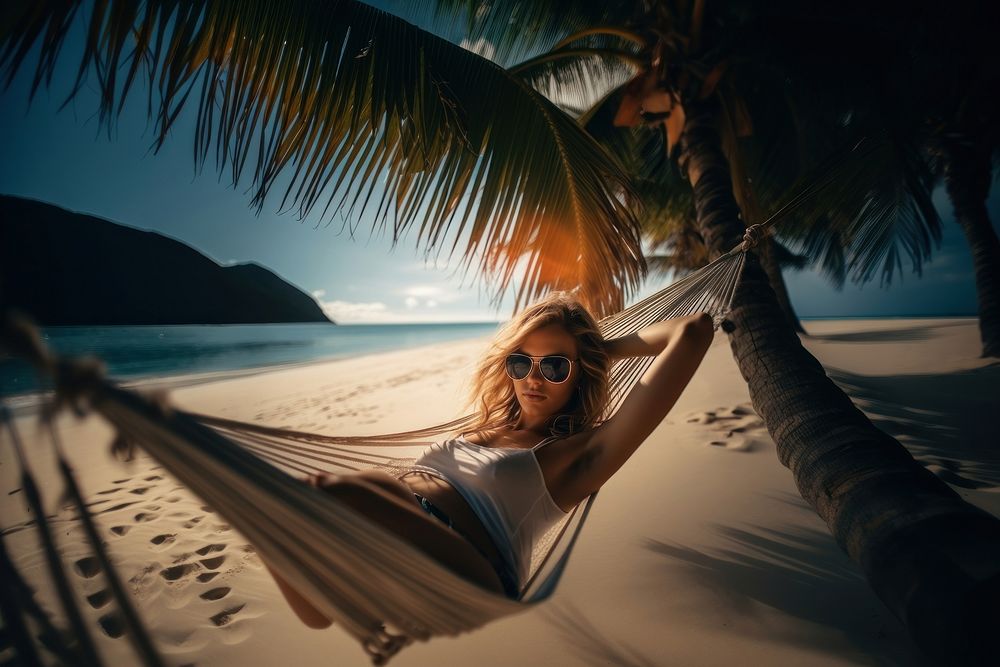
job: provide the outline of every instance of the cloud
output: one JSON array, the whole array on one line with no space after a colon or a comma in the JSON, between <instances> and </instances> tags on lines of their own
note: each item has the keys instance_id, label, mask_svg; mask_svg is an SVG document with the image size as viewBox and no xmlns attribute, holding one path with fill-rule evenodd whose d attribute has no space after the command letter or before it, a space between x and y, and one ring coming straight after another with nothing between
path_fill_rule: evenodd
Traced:
<instances>
[{"instance_id":1,"label":"cloud","mask_svg":"<svg viewBox=\"0 0 1000 667\"><path fill-rule=\"evenodd\" d=\"M434 296L442 293L444 291L440 287L428 285L414 285L404 289L403 293L411 297L425 297Z\"/></svg>"},{"instance_id":2,"label":"cloud","mask_svg":"<svg viewBox=\"0 0 1000 667\"><path fill-rule=\"evenodd\" d=\"M322 297L326 295L326 290L322 289L318 289L311 292L312 296L318 300L323 298Z\"/></svg>"},{"instance_id":3,"label":"cloud","mask_svg":"<svg viewBox=\"0 0 1000 667\"><path fill-rule=\"evenodd\" d=\"M399 292L406 297L405 302L409 305L411 299L424 301L425 305L432 307L442 303L452 303L460 300L463 296L460 292L434 285L419 284L407 287Z\"/></svg>"},{"instance_id":4,"label":"cloud","mask_svg":"<svg viewBox=\"0 0 1000 667\"><path fill-rule=\"evenodd\" d=\"M496 322L500 317L487 312L469 311L450 312L446 310L438 310L436 301L429 300L422 305L429 309L436 309L432 312L416 307L421 304L415 299L417 305L405 312L394 312L383 302L358 302L338 301L319 302L327 316L339 324L368 324L458 322Z\"/></svg>"},{"instance_id":5,"label":"cloud","mask_svg":"<svg viewBox=\"0 0 1000 667\"><path fill-rule=\"evenodd\" d=\"M408 296L405 300L405 304L407 308L412 309L419 305L419 301L416 297Z\"/></svg>"},{"instance_id":6,"label":"cloud","mask_svg":"<svg viewBox=\"0 0 1000 667\"><path fill-rule=\"evenodd\" d=\"M391 316L385 303L381 302L352 302L338 301L319 302L325 314L336 322L341 323L374 322L387 321Z\"/></svg>"}]
</instances>

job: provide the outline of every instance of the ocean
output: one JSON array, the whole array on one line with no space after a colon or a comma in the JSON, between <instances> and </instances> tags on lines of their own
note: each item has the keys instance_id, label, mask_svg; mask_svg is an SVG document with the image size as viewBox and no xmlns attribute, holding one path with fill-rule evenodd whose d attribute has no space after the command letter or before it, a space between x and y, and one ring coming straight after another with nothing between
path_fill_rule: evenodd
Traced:
<instances>
[{"instance_id":1,"label":"ocean","mask_svg":"<svg viewBox=\"0 0 1000 667\"><path fill-rule=\"evenodd\" d=\"M42 332L45 343L59 354L74 356L93 355L104 361L109 376L117 380L134 380L159 377L244 370L360 355L491 335L497 331L499 323L392 324L346 325L310 323L304 324L129 326L80 327L47 327ZM0 396L9 396L38 391L41 387L33 370L24 362L0 354Z\"/></svg>"}]
</instances>

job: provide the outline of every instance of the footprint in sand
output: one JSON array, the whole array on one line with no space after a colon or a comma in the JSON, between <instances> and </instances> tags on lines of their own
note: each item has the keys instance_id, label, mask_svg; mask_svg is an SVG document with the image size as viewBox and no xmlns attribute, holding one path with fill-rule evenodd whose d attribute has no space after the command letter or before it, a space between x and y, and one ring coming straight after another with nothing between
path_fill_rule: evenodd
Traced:
<instances>
[{"instance_id":1,"label":"footprint in sand","mask_svg":"<svg viewBox=\"0 0 1000 667\"><path fill-rule=\"evenodd\" d=\"M96 557L91 556L78 559L74 564L74 568L78 574L85 578L92 578L98 574L101 570L99 561Z\"/></svg>"},{"instance_id":2,"label":"footprint in sand","mask_svg":"<svg viewBox=\"0 0 1000 667\"><path fill-rule=\"evenodd\" d=\"M221 599L227 596L231 590L229 587L222 586L213 588L199 595L199 597L205 600L213 601Z\"/></svg>"},{"instance_id":3,"label":"footprint in sand","mask_svg":"<svg viewBox=\"0 0 1000 667\"><path fill-rule=\"evenodd\" d=\"M109 529L112 533L118 536L123 536L128 533L131 527L129 526L114 526Z\"/></svg>"},{"instance_id":4,"label":"footprint in sand","mask_svg":"<svg viewBox=\"0 0 1000 667\"><path fill-rule=\"evenodd\" d=\"M200 563L207 569L212 570L216 570L225 562L226 558L225 556L218 556L220 557L209 558L201 560Z\"/></svg>"},{"instance_id":5,"label":"footprint in sand","mask_svg":"<svg viewBox=\"0 0 1000 667\"><path fill-rule=\"evenodd\" d=\"M199 574L196 578L199 582L204 583L210 582L220 574L219 572L209 572L205 573Z\"/></svg>"},{"instance_id":6,"label":"footprint in sand","mask_svg":"<svg viewBox=\"0 0 1000 667\"><path fill-rule=\"evenodd\" d=\"M102 629L109 637L117 639L121 637L125 632L125 628L124 623L120 615L116 612L112 612L101 617L98 621Z\"/></svg>"},{"instance_id":7,"label":"footprint in sand","mask_svg":"<svg viewBox=\"0 0 1000 667\"><path fill-rule=\"evenodd\" d=\"M168 545L174 542L176 538L176 534L160 534L150 539L151 543L157 546Z\"/></svg>"},{"instance_id":8,"label":"footprint in sand","mask_svg":"<svg viewBox=\"0 0 1000 667\"><path fill-rule=\"evenodd\" d=\"M152 521L158 518L158 515L151 513L144 512L140 512L133 517L134 521L138 523L143 523Z\"/></svg>"},{"instance_id":9,"label":"footprint in sand","mask_svg":"<svg viewBox=\"0 0 1000 667\"><path fill-rule=\"evenodd\" d=\"M720 408L716 410L690 414L685 422L704 425L714 432L715 437L705 441L711 446L723 448L731 451L752 452L767 444L767 434L763 423L748 403L730 408Z\"/></svg>"},{"instance_id":10,"label":"footprint in sand","mask_svg":"<svg viewBox=\"0 0 1000 667\"><path fill-rule=\"evenodd\" d=\"M224 550L227 546L224 544L210 544L196 550L196 553L203 556L206 555Z\"/></svg>"},{"instance_id":11,"label":"footprint in sand","mask_svg":"<svg viewBox=\"0 0 1000 667\"><path fill-rule=\"evenodd\" d=\"M228 608L210 617L210 619L216 626L220 627L228 624L232 621L234 616L242 610L247 605L241 604L236 606Z\"/></svg>"},{"instance_id":12,"label":"footprint in sand","mask_svg":"<svg viewBox=\"0 0 1000 667\"><path fill-rule=\"evenodd\" d=\"M185 563L169 567L168 567L160 571L160 575L167 581L176 581L188 574L199 569L199 565L194 563Z\"/></svg>"},{"instance_id":13,"label":"footprint in sand","mask_svg":"<svg viewBox=\"0 0 1000 667\"><path fill-rule=\"evenodd\" d=\"M86 596L86 601L92 608L97 609L103 608L105 606L111 601L111 592L107 589L102 589L90 595Z\"/></svg>"}]
</instances>

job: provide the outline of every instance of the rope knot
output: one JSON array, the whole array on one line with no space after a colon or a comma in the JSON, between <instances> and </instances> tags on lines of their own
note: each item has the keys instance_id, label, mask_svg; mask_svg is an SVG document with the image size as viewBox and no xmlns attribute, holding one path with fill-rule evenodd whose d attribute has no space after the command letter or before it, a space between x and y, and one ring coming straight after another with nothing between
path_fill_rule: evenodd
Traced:
<instances>
[{"instance_id":1,"label":"rope knot","mask_svg":"<svg viewBox=\"0 0 1000 667\"><path fill-rule=\"evenodd\" d=\"M756 246L757 244L763 236L763 229L761 224L754 224L747 228L744 235L741 246L741 250L745 252Z\"/></svg>"},{"instance_id":2,"label":"rope knot","mask_svg":"<svg viewBox=\"0 0 1000 667\"><path fill-rule=\"evenodd\" d=\"M374 665L384 665L393 656L413 641L407 635L396 635L387 631L383 624L376 630L363 641L363 647L370 657Z\"/></svg>"}]
</instances>

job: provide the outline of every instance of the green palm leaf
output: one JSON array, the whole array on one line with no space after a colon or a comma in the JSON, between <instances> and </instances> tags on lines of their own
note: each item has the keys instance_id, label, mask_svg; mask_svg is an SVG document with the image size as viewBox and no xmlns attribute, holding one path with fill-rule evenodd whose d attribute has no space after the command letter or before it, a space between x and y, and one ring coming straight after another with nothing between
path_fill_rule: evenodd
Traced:
<instances>
[{"instance_id":1,"label":"green palm leaf","mask_svg":"<svg viewBox=\"0 0 1000 667\"><path fill-rule=\"evenodd\" d=\"M252 169L252 201L259 211L272 187L287 176L281 206L294 207L303 218L322 202L322 216L338 214L353 226L367 213L376 227L391 224L394 241L416 228L418 247L440 253L448 236L453 237L449 259L462 241L459 266L466 272L475 265L491 282L495 302L509 289L519 267L526 267L515 294L518 305L551 289L578 288L582 298L600 315L620 308L645 271L635 214L622 202L632 200L626 176L604 150L552 103L493 63L384 12L350 0L234 3L111 0L95 3L88 17L88 36L75 91L88 73L94 73L102 95L101 120L110 126L138 76L149 84L148 109L156 121L156 149L165 141L180 113L191 105L198 111L193 152L199 169L213 148L219 171L230 170L234 184ZM48 79L78 4L53 1L23 4L23 11L0 47L0 62L10 80L36 42L41 43L35 83Z\"/></svg>"},{"instance_id":2,"label":"green palm leaf","mask_svg":"<svg viewBox=\"0 0 1000 667\"><path fill-rule=\"evenodd\" d=\"M941 221L930 197L933 186L933 176L920 156L911 148L889 137L866 139L870 146L829 169L827 178L829 183L797 208L797 216L779 226L784 238L810 256L820 258L825 271L838 284L847 271L853 283L863 284L878 276L882 285L889 285L896 272L902 272L904 257L908 260L913 271L919 275L923 264L941 240ZM792 191L801 191L803 180Z\"/></svg>"}]
</instances>

